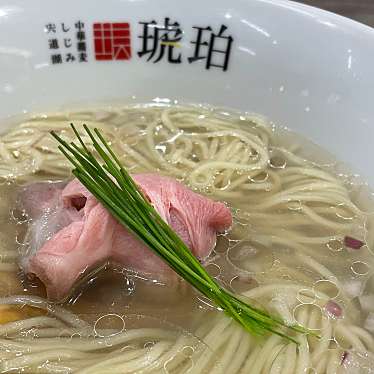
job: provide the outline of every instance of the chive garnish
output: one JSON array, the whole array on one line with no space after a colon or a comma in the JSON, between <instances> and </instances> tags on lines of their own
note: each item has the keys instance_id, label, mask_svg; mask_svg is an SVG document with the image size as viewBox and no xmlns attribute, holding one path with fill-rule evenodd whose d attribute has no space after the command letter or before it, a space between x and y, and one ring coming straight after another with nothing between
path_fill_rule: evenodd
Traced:
<instances>
[{"instance_id":1,"label":"chive garnish","mask_svg":"<svg viewBox=\"0 0 374 374\"><path fill-rule=\"evenodd\" d=\"M208 273L182 240L161 217L144 196L132 178L123 166L111 148L98 129L90 130L87 126L83 125L85 131L92 141L93 147L97 154L97 159L84 143L76 128L70 124L78 140L77 144L73 142L69 144L52 130L51 135L60 143L59 149L74 166L73 174L106 208L119 222L142 241L188 283L208 298L218 307L250 333L254 335L264 335L268 332L276 334L299 345L297 339L289 335L287 331L317 336L314 332L297 324L289 325L281 319L247 303L243 300L217 283Z\"/></svg>"}]
</instances>

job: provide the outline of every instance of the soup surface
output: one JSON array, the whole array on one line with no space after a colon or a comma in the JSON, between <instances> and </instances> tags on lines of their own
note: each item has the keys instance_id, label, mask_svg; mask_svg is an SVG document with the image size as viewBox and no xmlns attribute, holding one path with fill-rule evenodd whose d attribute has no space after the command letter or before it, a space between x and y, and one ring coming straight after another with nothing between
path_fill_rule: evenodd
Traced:
<instances>
[{"instance_id":1,"label":"soup surface","mask_svg":"<svg viewBox=\"0 0 374 374\"><path fill-rule=\"evenodd\" d=\"M198 105L184 106L135 105L106 107L88 110L36 115L14 126L0 138L0 372L58 373L337 373L374 373L374 199L368 186L326 151L286 129L275 126L260 116ZM32 222L19 203L19 192L23 186L39 181L65 181L72 179L71 166L58 149L56 141L48 134L53 129L66 140L72 140L71 121L80 129L83 124L100 129L130 173L152 172L173 177L195 191L230 206L234 219L232 229L218 236L216 247L204 265L215 279L229 289L291 323L297 322L317 332L321 337L298 335L299 347L273 334L260 338L251 336L182 280L163 283L110 262L93 272L76 286L67 300L60 304L48 302L43 284L24 275L18 266L29 246L27 232Z\"/></svg>"}]
</instances>

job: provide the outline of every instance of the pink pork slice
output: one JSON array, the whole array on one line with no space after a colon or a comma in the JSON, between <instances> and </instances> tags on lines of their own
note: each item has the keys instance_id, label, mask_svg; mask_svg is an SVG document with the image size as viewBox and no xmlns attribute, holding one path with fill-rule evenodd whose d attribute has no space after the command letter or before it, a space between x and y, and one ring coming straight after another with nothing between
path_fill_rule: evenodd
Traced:
<instances>
[{"instance_id":1,"label":"pink pork slice","mask_svg":"<svg viewBox=\"0 0 374 374\"><path fill-rule=\"evenodd\" d=\"M111 215L78 180L74 179L61 190L61 184L41 183L25 187L22 196L23 203L33 222L29 234L29 252L20 263L26 273L35 275L44 283L49 299L60 300L68 296L75 282L85 271L108 261L118 263L128 270L149 278L164 282L175 280L175 273L159 257L115 220ZM154 174L136 174L133 178L160 215L178 234L196 257L203 261L208 257L215 245L217 233L229 229L232 223L231 211L222 203L214 201L193 192L174 179ZM37 200L44 194L44 203L37 204Z\"/></svg>"}]
</instances>

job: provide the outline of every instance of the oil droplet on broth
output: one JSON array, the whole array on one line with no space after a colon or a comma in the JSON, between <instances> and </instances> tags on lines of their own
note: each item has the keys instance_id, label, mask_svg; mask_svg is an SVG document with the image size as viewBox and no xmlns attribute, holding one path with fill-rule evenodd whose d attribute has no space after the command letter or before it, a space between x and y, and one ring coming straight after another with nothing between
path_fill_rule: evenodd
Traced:
<instances>
[{"instance_id":1,"label":"oil droplet on broth","mask_svg":"<svg viewBox=\"0 0 374 374\"><path fill-rule=\"evenodd\" d=\"M230 246L230 240L227 235L218 235L217 238L216 246L214 250L216 253L221 254L226 253Z\"/></svg>"},{"instance_id":2,"label":"oil droplet on broth","mask_svg":"<svg viewBox=\"0 0 374 374\"><path fill-rule=\"evenodd\" d=\"M326 279L323 279L316 281L313 286L313 288L317 295L320 293L326 294L330 299L334 299L338 296L340 292L338 287L335 283L334 281Z\"/></svg>"},{"instance_id":3,"label":"oil droplet on broth","mask_svg":"<svg viewBox=\"0 0 374 374\"><path fill-rule=\"evenodd\" d=\"M232 291L237 292L235 293L241 294L244 292L248 291L259 286L259 284L256 279L248 274L244 274L240 275L236 275L230 280L229 284Z\"/></svg>"},{"instance_id":4,"label":"oil droplet on broth","mask_svg":"<svg viewBox=\"0 0 374 374\"><path fill-rule=\"evenodd\" d=\"M335 215L339 218L344 221L351 221L358 216L348 208L350 207L343 203L341 203L332 208L335 210Z\"/></svg>"},{"instance_id":5,"label":"oil droplet on broth","mask_svg":"<svg viewBox=\"0 0 374 374\"><path fill-rule=\"evenodd\" d=\"M343 240L338 238L332 238L334 239L330 239L326 245L328 249L332 251L333 252L338 252L342 251L344 247Z\"/></svg>"},{"instance_id":6,"label":"oil droplet on broth","mask_svg":"<svg viewBox=\"0 0 374 374\"><path fill-rule=\"evenodd\" d=\"M235 245L229 249L227 253L227 257L228 261L238 269L252 274L265 273L269 271L272 267L274 263L274 255L271 246L266 246L259 243L248 240L243 240Z\"/></svg>"},{"instance_id":7,"label":"oil droplet on broth","mask_svg":"<svg viewBox=\"0 0 374 374\"><path fill-rule=\"evenodd\" d=\"M282 153L276 150L271 150L270 154L269 165L271 168L276 169L284 169L287 165L287 161L285 158Z\"/></svg>"},{"instance_id":8,"label":"oil droplet on broth","mask_svg":"<svg viewBox=\"0 0 374 374\"><path fill-rule=\"evenodd\" d=\"M185 346L184 348L183 346L182 352L185 357L190 357L194 354L195 350L195 348L191 346Z\"/></svg>"},{"instance_id":9,"label":"oil droplet on broth","mask_svg":"<svg viewBox=\"0 0 374 374\"><path fill-rule=\"evenodd\" d=\"M370 269L369 265L367 263L360 261L356 261L352 263L351 268L352 272L357 275L362 276L362 275L366 275L369 273Z\"/></svg>"},{"instance_id":10,"label":"oil droplet on broth","mask_svg":"<svg viewBox=\"0 0 374 374\"><path fill-rule=\"evenodd\" d=\"M286 204L287 208L291 211L298 212L302 211L302 204L301 200L290 200L286 202Z\"/></svg>"},{"instance_id":11,"label":"oil droplet on broth","mask_svg":"<svg viewBox=\"0 0 374 374\"><path fill-rule=\"evenodd\" d=\"M205 266L205 268L210 275L211 277L215 278L221 275L221 269L219 265L215 263L209 263L209 264Z\"/></svg>"},{"instance_id":12,"label":"oil droplet on broth","mask_svg":"<svg viewBox=\"0 0 374 374\"><path fill-rule=\"evenodd\" d=\"M266 172L261 172L253 176L251 176L250 175L249 180L254 183L263 183L269 180L269 174Z\"/></svg>"},{"instance_id":13,"label":"oil droplet on broth","mask_svg":"<svg viewBox=\"0 0 374 374\"><path fill-rule=\"evenodd\" d=\"M115 335L120 333L124 331L126 326L125 321L123 317L117 314L113 313L109 313L101 316L96 321L94 325L94 331L96 336L103 337L107 337Z\"/></svg>"},{"instance_id":14,"label":"oil droplet on broth","mask_svg":"<svg viewBox=\"0 0 374 374\"><path fill-rule=\"evenodd\" d=\"M339 347L339 346L335 338L334 337L330 339L329 338L329 342L328 349L332 350L334 349L338 349Z\"/></svg>"},{"instance_id":15,"label":"oil droplet on broth","mask_svg":"<svg viewBox=\"0 0 374 374\"><path fill-rule=\"evenodd\" d=\"M314 290L308 289L301 289L299 290L298 290L296 298L299 302L303 304L307 304L314 303L316 299L316 296Z\"/></svg>"},{"instance_id":16,"label":"oil droplet on broth","mask_svg":"<svg viewBox=\"0 0 374 374\"><path fill-rule=\"evenodd\" d=\"M315 304L298 304L293 310L293 316L295 320L306 328L313 330L320 330L324 329L327 325L327 319L323 312L321 307ZM306 320L303 319L302 316L307 316Z\"/></svg>"}]
</instances>

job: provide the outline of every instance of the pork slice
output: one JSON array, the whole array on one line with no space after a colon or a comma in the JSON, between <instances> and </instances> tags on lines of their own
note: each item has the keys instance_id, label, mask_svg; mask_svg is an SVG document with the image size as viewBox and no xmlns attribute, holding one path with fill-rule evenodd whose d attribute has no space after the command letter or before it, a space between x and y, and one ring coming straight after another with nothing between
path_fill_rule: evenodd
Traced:
<instances>
[{"instance_id":1,"label":"pork slice","mask_svg":"<svg viewBox=\"0 0 374 374\"><path fill-rule=\"evenodd\" d=\"M110 258L110 254L112 247L114 230L117 223L101 204L97 203L86 209L85 218L80 221L75 221L61 230L51 239L46 242L36 254L29 261L28 272L36 275L46 286L48 298L55 300L60 300L66 297L70 292L74 284L81 275L85 274L87 270L106 262Z\"/></svg>"},{"instance_id":2,"label":"pork slice","mask_svg":"<svg viewBox=\"0 0 374 374\"><path fill-rule=\"evenodd\" d=\"M41 248L44 243L50 239L63 228L71 223L71 220L61 203L60 198L62 191L66 184L61 182L43 182L39 183L34 183L21 188L19 195L19 204L21 209L25 210L28 216L31 220L25 239L25 244L21 248L21 266L26 267L30 257L36 254L37 250Z\"/></svg>"},{"instance_id":3,"label":"pork slice","mask_svg":"<svg viewBox=\"0 0 374 374\"><path fill-rule=\"evenodd\" d=\"M37 218L44 214L55 206L58 202L62 191L65 187L67 183L65 182L36 182L38 183L33 183L26 186L22 187L19 193L19 198L22 208L27 212L30 217Z\"/></svg>"},{"instance_id":4,"label":"pork slice","mask_svg":"<svg viewBox=\"0 0 374 374\"><path fill-rule=\"evenodd\" d=\"M66 297L79 277L87 270L107 261L113 261L122 265L127 269L153 279L166 282L176 274L161 259L124 227L115 220L110 214L76 178L65 186L64 190L54 193L53 205L64 220L63 227L42 243L36 251L31 254L23 265L25 272L39 277L46 286L48 297L57 300ZM152 174L133 175L136 182L161 216L179 235L186 244L199 259L203 260L209 255L215 244L217 232L228 229L232 222L230 210L222 203L218 203L194 193L173 179ZM48 208L40 214L47 217L52 209ZM51 215L51 225L53 226L54 215Z\"/></svg>"},{"instance_id":5,"label":"pork slice","mask_svg":"<svg viewBox=\"0 0 374 374\"><path fill-rule=\"evenodd\" d=\"M136 174L134 179L145 195L161 216L174 230L191 250L195 256L203 262L208 257L215 246L217 233L229 229L232 223L232 216L230 211L223 203L214 201L193 192L180 183L171 178L154 174ZM174 273L164 261L145 246L140 244L127 230L120 230L116 232L112 255L116 261L125 264L126 268L145 274L152 275L158 280L165 282Z\"/></svg>"}]
</instances>

